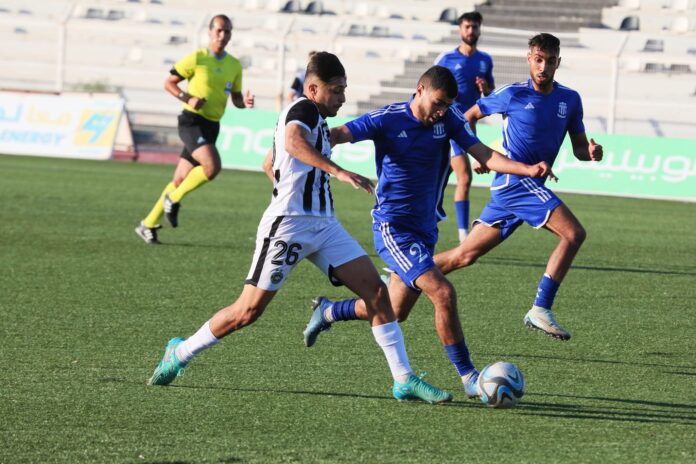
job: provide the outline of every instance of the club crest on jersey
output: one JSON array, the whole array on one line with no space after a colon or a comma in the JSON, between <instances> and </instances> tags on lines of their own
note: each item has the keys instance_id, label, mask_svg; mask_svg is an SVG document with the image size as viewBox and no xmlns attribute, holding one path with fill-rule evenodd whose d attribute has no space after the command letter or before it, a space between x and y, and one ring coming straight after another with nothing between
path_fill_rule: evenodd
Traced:
<instances>
[{"instance_id":1,"label":"club crest on jersey","mask_svg":"<svg viewBox=\"0 0 696 464\"><path fill-rule=\"evenodd\" d=\"M564 102L559 102L557 116L560 118L566 118L567 114L567 104Z\"/></svg>"},{"instance_id":2,"label":"club crest on jersey","mask_svg":"<svg viewBox=\"0 0 696 464\"><path fill-rule=\"evenodd\" d=\"M446 135L444 123L440 122L439 122L433 125L433 137L434 139L438 139L446 137Z\"/></svg>"},{"instance_id":3,"label":"club crest on jersey","mask_svg":"<svg viewBox=\"0 0 696 464\"><path fill-rule=\"evenodd\" d=\"M226 82L225 87L224 93L229 94L231 92L232 88L232 82Z\"/></svg>"},{"instance_id":4,"label":"club crest on jersey","mask_svg":"<svg viewBox=\"0 0 696 464\"><path fill-rule=\"evenodd\" d=\"M487 71L487 66L486 62L482 61L479 64L479 72L484 73Z\"/></svg>"},{"instance_id":5,"label":"club crest on jersey","mask_svg":"<svg viewBox=\"0 0 696 464\"><path fill-rule=\"evenodd\" d=\"M283 271L279 269L275 269L272 273L271 272L270 279L273 284L277 284L281 282L283 280L284 276Z\"/></svg>"}]
</instances>

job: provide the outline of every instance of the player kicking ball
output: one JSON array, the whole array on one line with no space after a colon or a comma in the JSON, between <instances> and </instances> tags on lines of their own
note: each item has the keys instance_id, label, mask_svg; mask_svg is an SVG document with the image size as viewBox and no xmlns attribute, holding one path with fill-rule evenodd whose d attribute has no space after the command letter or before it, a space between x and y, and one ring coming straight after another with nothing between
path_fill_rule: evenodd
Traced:
<instances>
[{"instance_id":1,"label":"player kicking ball","mask_svg":"<svg viewBox=\"0 0 696 464\"><path fill-rule=\"evenodd\" d=\"M372 211L374 245L378 254L399 277L389 281L389 295L398 320L405 320L421 293L425 293L434 306L437 333L448 356L461 378L467 397L479 396L476 384L478 373L471 359L459 318L455 288L435 265L433 255L438 236L437 222L442 218L441 203L450 169L449 162L450 139L454 141L481 163L496 171L531 177L554 176L544 161L529 165L510 160L481 143L470 128L459 106L453 103L458 93L456 79L446 67L433 66L420 77L414 96L408 102L396 103L376 110L331 131L332 144L370 140L374 142L378 187L376 191L376 203ZM369 318L368 301L353 299L335 302L319 296L314 302L314 312L304 332L305 345L309 347L314 344L319 333L337 321Z\"/></svg>"},{"instance_id":2,"label":"player kicking ball","mask_svg":"<svg viewBox=\"0 0 696 464\"><path fill-rule=\"evenodd\" d=\"M345 100L346 76L344 68L336 55L321 51L312 56L307 66L303 97L296 100L281 113L276 128L272 156L264 165L274 182L271 202L264 213L258 228L256 247L249 273L241 294L233 304L220 310L193 335L187 339L175 338L168 343L163 357L149 381L149 385L167 385L183 372L184 367L200 352L217 344L224 337L251 324L260 317L292 270L302 259L307 258L325 273L333 283L345 285L365 301L366 319L370 321L374 338L385 354L394 381L392 391L397 400L420 400L432 403L451 402L452 395L429 384L412 373L402 334L390 303L387 289L365 251L345 230L334 215L333 201L329 185L329 175L372 194L372 183L364 177L341 168L330 160L331 148L326 117L335 116Z\"/></svg>"}]
</instances>

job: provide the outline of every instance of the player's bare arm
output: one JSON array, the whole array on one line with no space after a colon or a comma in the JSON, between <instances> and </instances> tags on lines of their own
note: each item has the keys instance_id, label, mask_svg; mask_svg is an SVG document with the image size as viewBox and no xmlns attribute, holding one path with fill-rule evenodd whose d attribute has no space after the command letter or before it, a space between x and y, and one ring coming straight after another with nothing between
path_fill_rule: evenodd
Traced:
<instances>
[{"instance_id":1,"label":"player's bare arm","mask_svg":"<svg viewBox=\"0 0 696 464\"><path fill-rule=\"evenodd\" d=\"M262 168L264 172L273 184L275 180L273 173L272 162L273 150L269 149L267 154L263 161Z\"/></svg>"},{"instance_id":2,"label":"player's bare arm","mask_svg":"<svg viewBox=\"0 0 696 464\"><path fill-rule=\"evenodd\" d=\"M167 77L165 84L165 90L179 100L187 104L196 110L198 110L204 105L206 100L204 99L193 96L184 91L179 87L179 83L185 79L180 76L172 74Z\"/></svg>"},{"instance_id":3,"label":"player's bare arm","mask_svg":"<svg viewBox=\"0 0 696 464\"><path fill-rule=\"evenodd\" d=\"M584 161L601 161L603 156L603 147L595 142L591 137L589 142L585 133L580 133L578 134L570 134L570 138L572 145L574 156L578 159Z\"/></svg>"},{"instance_id":4,"label":"player's bare arm","mask_svg":"<svg viewBox=\"0 0 696 464\"><path fill-rule=\"evenodd\" d=\"M512 160L481 143L477 143L467 150L475 159L488 168L501 173L518 175L530 177L544 177L548 176L551 180L557 181L557 177L553 173L550 166L545 162L541 162L533 165L529 165Z\"/></svg>"},{"instance_id":5,"label":"player's bare arm","mask_svg":"<svg viewBox=\"0 0 696 464\"><path fill-rule=\"evenodd\" d=\"M311 145L307 141L308 133L306 129L296 124L290 124L286 127L285 134L285 146L288 153L291 156L306 164L317 168L335 177L340 181L350 183L353 187L357 189L361 188L369 193L373 192L374 185L370 180L356 173L345 170L329 159L323 156Z\"/></svg>"},{"instance_id":6,"label":"player's bare arm","mask_svg":"<svg viewBox=\"0 0 696 464\"><path fill-rule=\"evenodd\" d=\"M234 106L241 109L248 108L253 108L255 103L255 96L251 93L248 89L244 95L240 92L231 92L231 100Z\"/></svg>"},{"instance_id":7,"label":"player's bare arm","mask_svg":"<svg viewBox=\"0 0 696 464\"><path fill-rule=\"evenodd\" d=\"M477 121L485 117L485 116L481 111L478 105L476 103L464 113L464 116L469 123L472 130L476 133L476 125Z\"/></svg>"},{"instance_id":8,"label":"player's bare arm","mask_svg":"<svg viewBox=\"0 0 696 464\"><path fill-rule=\"evenodd\" d=\"M338 144L349 143L353 141L353 136L349 129L344 125L330 129L330 136L331 148Z\"/></svg>"}]
</instances>

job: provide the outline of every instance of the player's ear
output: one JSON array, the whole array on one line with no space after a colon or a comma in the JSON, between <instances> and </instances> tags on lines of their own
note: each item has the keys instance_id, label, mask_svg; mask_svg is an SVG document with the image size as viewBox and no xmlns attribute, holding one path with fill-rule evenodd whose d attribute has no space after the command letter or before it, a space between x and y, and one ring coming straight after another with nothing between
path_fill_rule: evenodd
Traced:
<instances>
[{"instance_id":1,"label":"player's ear","mask_svg":"<svg viewBox=\"0 0 696 464\"><path fill-rule=\"evenodd\" d=\"M308 96L315 96L317 92L318 87L316 83L314 82L310 82L312 83L309 83L307 88L309 93Z\"/></svg>"},{"instance_id":2,"label":"player's ear","mask_svg":"<svg viewBox=\"0 0 696 464\"><path fill-rule=\"evenodd\" d=\"M425 88L423 84L422 83L418 83L416 90L416 95L420 97L422 96L425 90Z\"/></svg>"}]
</instances>

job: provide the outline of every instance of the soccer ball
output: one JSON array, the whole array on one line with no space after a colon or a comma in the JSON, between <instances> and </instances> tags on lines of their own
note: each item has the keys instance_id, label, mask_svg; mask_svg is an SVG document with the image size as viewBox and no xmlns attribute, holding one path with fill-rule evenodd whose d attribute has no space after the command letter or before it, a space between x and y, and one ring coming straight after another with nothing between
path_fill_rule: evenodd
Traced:
<instances>
[{"instance_id":1,"label":"soccer ball","mask_svg":"<svg viewBox=\"0 0 696 464\"><path fill-rule=\"evenodd\" d=\"M480 373L477 383L482 402L489 407L496 408L509 408L517 404L524 393L525 381L522 373L516 365L508 362L496 362L485 367Z\"/></svg>"}]
</instances>

